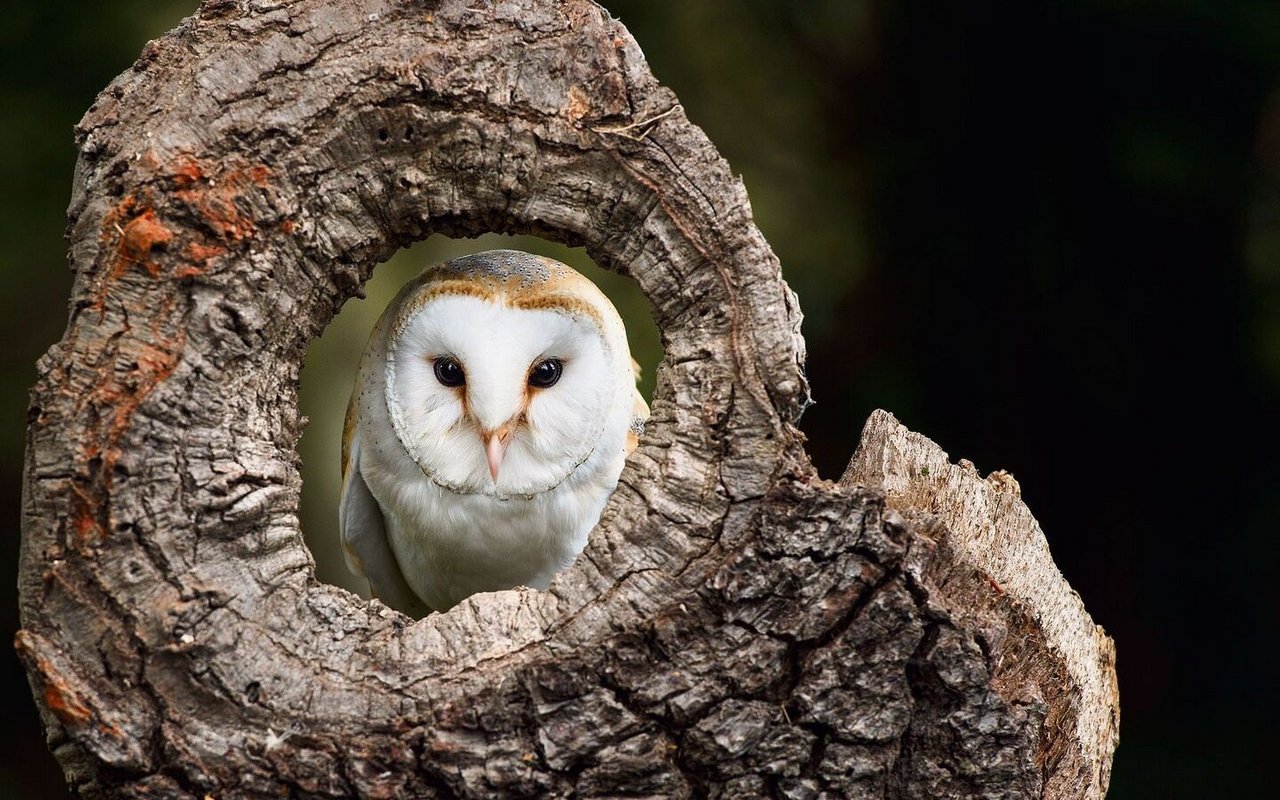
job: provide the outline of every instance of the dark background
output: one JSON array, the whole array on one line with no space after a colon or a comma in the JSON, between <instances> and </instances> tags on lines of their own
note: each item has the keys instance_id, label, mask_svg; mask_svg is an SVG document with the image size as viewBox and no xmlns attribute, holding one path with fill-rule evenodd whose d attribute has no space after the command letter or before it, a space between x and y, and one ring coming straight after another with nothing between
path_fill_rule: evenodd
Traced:
<instances>
[{"instance_id":1,"label":"dark background","mask_svg":"<svg viewBox=\"0 0 1280 800\"><path fill-rule=\"evenodd\" d=\"M717 0L676 3L614 0L606 4L635 34L659 79L671 86L748 186L757 218L804 307L815 405L802 421L822 474L837 478L871 409L881 406L983 470L1010 469L1044 528L1061 569L1118 646L1123 721L1110 798L1262 797L1277 749L1277 535L1280 525L1277 411L1280 389L1280 5L1272 0L1098 0L940 3L917 0ZM70 281L61 237L74 160L71 127L101 88L157 36L195 8L195 2L6 2L0 27L0 282L0 500L10 519L0 581L14 587L25 403L37 356L62 333ZM65 797L16 659L4 645L0 673L8 713L0 732L0 797ZM6 638L18 627L12 587L1 610Z\"/></svg>"}]
</instances>

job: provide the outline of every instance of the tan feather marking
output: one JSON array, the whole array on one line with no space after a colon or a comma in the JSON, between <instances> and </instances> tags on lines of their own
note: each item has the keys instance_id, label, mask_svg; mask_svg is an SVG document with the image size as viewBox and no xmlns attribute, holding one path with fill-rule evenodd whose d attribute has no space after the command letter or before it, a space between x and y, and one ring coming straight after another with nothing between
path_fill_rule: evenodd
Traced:
<instances>
[{"instance_id":1,"label":"tan feather marking","mask_svg":"<svg viewBox=\"0 0 1280 800\"><path fill-rule=\"evenodd\" d=\"M400 310L398 322L402 324L414 313L436 298L444 296L469 296L497 303L503 290L500 282L490 279L478 278L474 280L448 279L426 282Z\"/></svg>"},{"instance_id":2,"label":"tan feather marking","mask_svg":"<svg viewBox=\"0 0 1280 800\"><path fill-rule=\"evenodd\" d=\"M519 280L508 280L504 287L507 303L512 307L521 309L563 311L590 319L603 330L606 324L599 308L612 308L603 294L594 283L578 272L568 269L549 259L541 259L548 268L548 278L533 287Z\"/></svg>"},{"instance_id":3,"label":"tan feather marking","mask_svg":"<svg viewBox=\"0 0 1280 800\"><path fill-rule=\"evenodd\" d=\"M447 295L463 295L525 309L561 311L590 318L603 330L609 326L623 331L622 323L611 303L592 281L576 271L552 259L513 251L493 251L461 258L429 268L407 284L392 304L396 309L391 329L397 331L426 304L436 298Z\"/></svg>"},{"instance_id":4,"label":"tan feather marking","mask_svg":"<svg viewBox=\"0 0 1280 800\"><path fill-rule=\"evenodd\" d=\"M511 307L527 310L565 311L570 314L591 319L599 328L604 329L604 322L597 308L587 301L571 295L553 292L510 297L508 302Z\"/></svg>"},{"instance_id":5,"label":"tan feather marking","mask_svg":"<svg viewBox=\"0 0 1280 800\"><path fill-rule=\"evenodd\" d=\"M432 300L444 296L467 296L520 309L558 311L590 319L603 330L607 324L601 310L600 301L607 301L594 284L576 272L555 273L543 283L531 288L521 277L498 278L494 276L481 274L462 279L451 277L424 280L397 313L396 329L405 324L417 312Z\"/></svg>"}]
</instances>

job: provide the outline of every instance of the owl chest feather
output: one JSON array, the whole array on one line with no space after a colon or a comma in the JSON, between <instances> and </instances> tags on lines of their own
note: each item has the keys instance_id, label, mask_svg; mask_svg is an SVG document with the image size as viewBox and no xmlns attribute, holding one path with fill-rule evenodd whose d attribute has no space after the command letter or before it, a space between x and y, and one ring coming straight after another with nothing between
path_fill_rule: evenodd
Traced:
<instances>
[{"instance_id":1,"label":"owl chest feather","mask_svg":"<svg viewBox=\"0 0 1280 800\"><path fill-rule=\"evenodd\" d=\"M473 593L506 589L522 585L545 590L554 575L569 564L584 547L588 533L600 515L612 487L601 480L597 470L586 469L556 488L533 496L499 497L481 494L458 494L424 479L379 498L387 522L389 542L407 582L431 607L443 611Z\"/></svg>"}]
</instances>

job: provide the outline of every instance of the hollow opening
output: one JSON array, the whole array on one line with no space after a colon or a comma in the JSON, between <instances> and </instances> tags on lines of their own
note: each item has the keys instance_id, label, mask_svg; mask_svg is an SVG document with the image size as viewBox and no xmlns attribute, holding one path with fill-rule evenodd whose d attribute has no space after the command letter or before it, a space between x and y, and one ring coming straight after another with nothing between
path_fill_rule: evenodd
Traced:
<instances>
[{"instance_id":1,"label":"hollow opening","mask_svg":"<svg viewBox=\"0 0 1280 800\"><path fill-rule=\"evenodd\" d=\"M370 333L385 308L402 286L425 268L464 255L492 249L515 249L546 256L565 263L592 280L614 304L626 325L629 346L642 371L639 387L647 402L652 400L656 368L663 355L659 333L650 311L648 300L633 280L595 265L582 248L571 248L533 236L486 235L473 239L454 239L437 234L399 252L377 268L365 286L366 298L349 300L308 350L301 374L299 396L300 411L309 421L298 447L302 463L301 522L305 540L316 562L316 578L323 583L337 585L368 599L367 581L348 570L341 548L337 509L341 494L341 442L345 412L359 364Z\"/></svg>"}]
</instances>

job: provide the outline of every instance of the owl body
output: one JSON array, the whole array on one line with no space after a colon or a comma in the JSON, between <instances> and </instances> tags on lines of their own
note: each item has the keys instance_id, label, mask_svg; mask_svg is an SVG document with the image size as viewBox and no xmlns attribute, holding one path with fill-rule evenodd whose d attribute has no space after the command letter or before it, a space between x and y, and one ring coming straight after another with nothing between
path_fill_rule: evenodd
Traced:
<instances>
[{"instance_id":1,"label":"owl body","mask_svg":"<svg viewBox=\"0 0 1280 800\"><path fill-rule=\"evenodd\" d=\"M491 251L429 269L399 292L375 327L362 361L344 431L344 477L340 519L344 547L351 570L367 577L374 594L393 606L415 615L447 609L473 593L523 586L542 588L581 551L616 482L648 410L635 388L635 373L620 317L594 284L561 263L516 251Z\"/></svg>"},{"instance_id":2,"label":"owl body","mask_svg":"<svg viewBox=\"0 0 1280 800\"><path fill-rule=\"evenodd\" d=\"M370 475L371 488L384 510L390 547L411 589L430 609L445 610L474 593L523 586L546 589L555 574L570 564L586 544L587 537L616 483L616 473L603 465L591 465L594 475L571 478L555 489L530 496L460 495L430 482L417 481L413 489L400 490L398 477L384 481Z\"/></svg>"}]
</instances>

